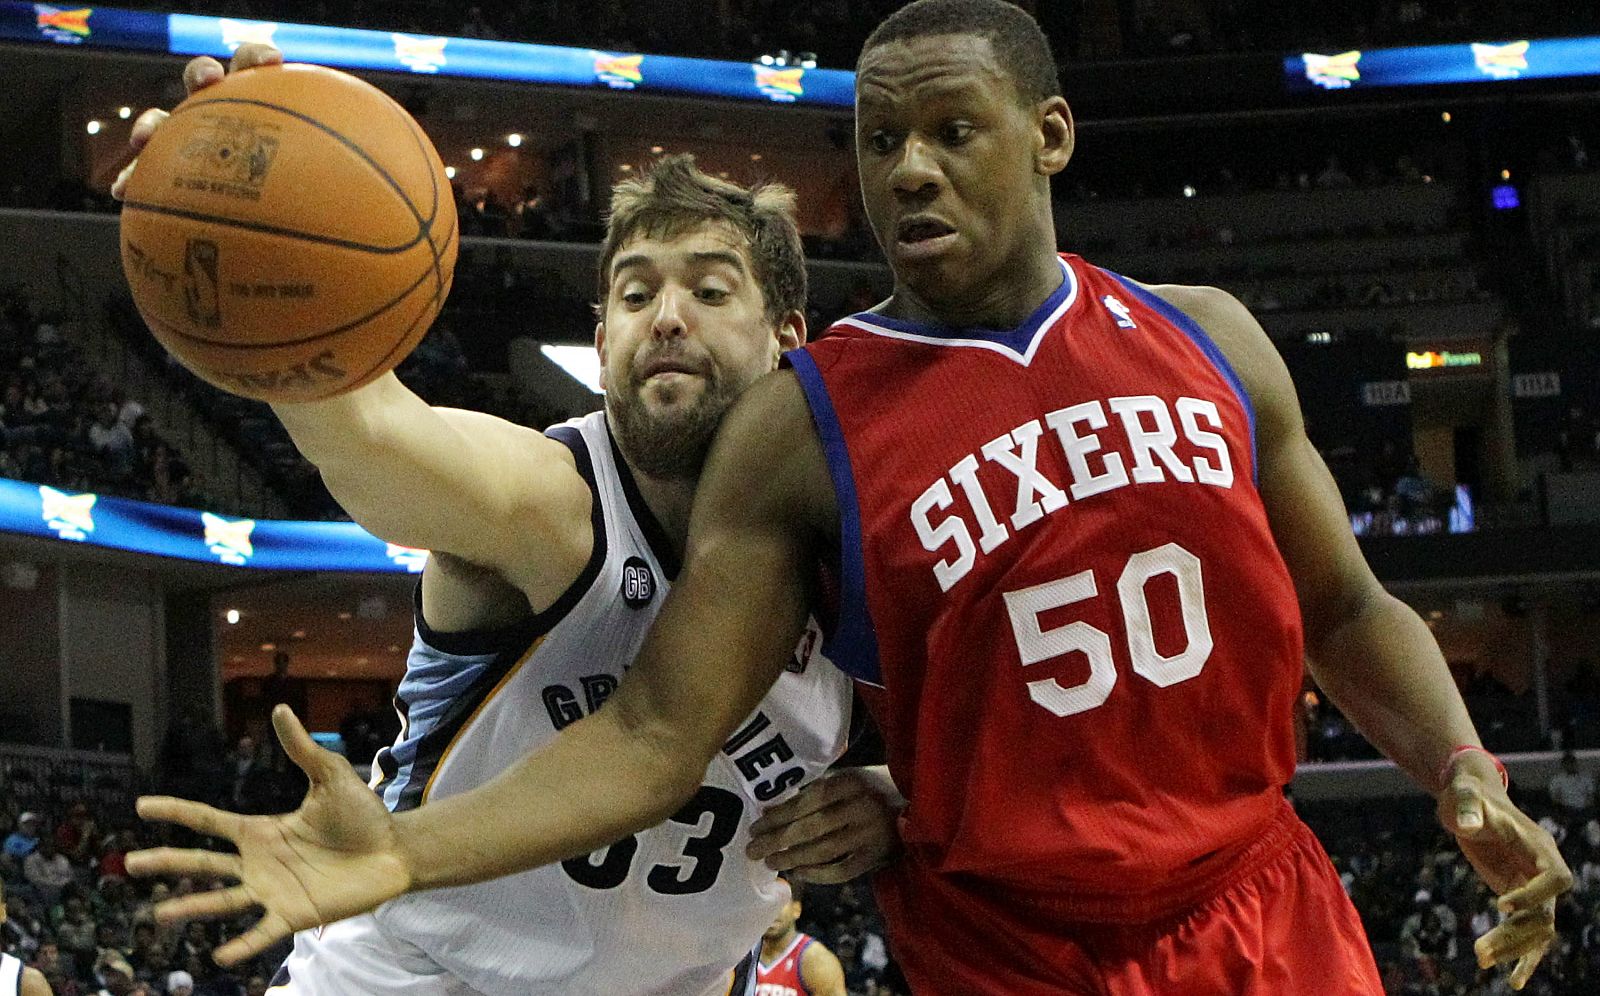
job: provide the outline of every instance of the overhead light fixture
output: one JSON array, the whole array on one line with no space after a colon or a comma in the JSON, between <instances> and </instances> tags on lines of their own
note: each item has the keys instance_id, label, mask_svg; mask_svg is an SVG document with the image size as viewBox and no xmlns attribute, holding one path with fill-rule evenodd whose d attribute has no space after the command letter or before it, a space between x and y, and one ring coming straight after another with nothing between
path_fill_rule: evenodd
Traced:
<instances>
[{"instance_id":1,"label":"overhead light fixture","mask_svg":"<svg viewBox=\"0 0 1600 996\"><path fill-rule=\"evenodd\" d=\"M445 173L448 179L453 180L457 174L457 169L453 166L447 166L445 169Z\"/></svg>"},{"instance_id":2,"label":"overhead light fixture","mask_svg":"<svg viewBox=\"0 0 1600 996\"><path fill-rule=\"evenodd\" d=\"M86 123L86 130L89 135L96 135L101 131L102 123L97 119L92 119Z\"/></svg>"},{"instance_id":3,"label":"overhead light fixture","mask_svg":"<svg viewBox=\"0 0 1600 996\"><path fill-rule=\"evenodd\" d=\"M511 133L507 138L507 143L510 147L515 148L519 147L523 142L523 136L519 133Z\"/></svg>"},{"instance_id":4,"label":"overhead light fixture","mask_svg":"<svg viewBox=\"0 0 1600 996\"><path fill-rule=\"evenodd\" d=\"M1191 198L1195 197L1197 192L1195 187L1192 185L1185 185L1182 191L1184 198Z\"/></svg>"},{"instance_id":5,"label":"overhead light fixture","mask_svg":"<svg viewBox=\"0 0 1600 996\"><path fill-rule=\"evenodd\" d=\"M665 151L663 146L659 145L654 145L649 148L652 154L660 155Z\"/></svg>"},{"instance_id":6,"label":"overhead light fixture","mask_svg":"<svg viewBox=\"0 0 1600 996\"><path fill-rule=\"evenodd\" d=\"M118 109L118 116L120 119L127 120L132 116L132 108L129 106L123 106Z\"/></svg>"},{"instance_id":7,"label":"overhead light fixture","mask_svg":"<svg viewBox=\"0 0 1600 996\"><path fill-rule=\"evenodd\" d=\"M752 162L758 162L763 159L763 155L759 153L751 154L750 158Z\"/></svg>"},{"instance_id":8,"label":"overhead light fixture","mask_svg":"<svg viewBox=\"0 0 1600 996\"><path fill-rule=\"evenodd\" d=\"M305 639L307 634L305 630L302 629L296 630L291 634L292 638L298 640Z\"/></svg>"},{"instance_id":9,"label":"overhead light fixture","mask_svg":"<svg viewBox=\"0 0 1600 996\"><path fill-rule=\"evenodd\" d=\"M1441 119L1443 123L1448 124L1452 122L1453 118L1451 112L1447 111L1441 112Z\"/></svg>"},{"instance_id":10,"label":"overhead light fixture","mask_svg":"<svg viewBox=\"0 0 1600 996\"><path fill-rule=\"evenodd\" d=\"M260 649L267 652L274 651L277 649L276 643L268 642L260 645Z\"/></svg>"},{"instance_id":11,"label":"overhead light fixture","mask_svg":"<svg viewBox=\"0 0 1600 996\"><path fill-rule=\"evenodd\" d=\"M473 161L481 161L484 157L485 154L483 148L472 148L469 153L470 157Z\"/></svg>"},{"instance_id":12,"label":"overhead light fixture","mask_svg":"<svg viewBox=\"0 0 1600 996\"><path fill-rule=\"evenodd\" d=\"M567 374L593 392L599 394L603 393L600 383L601 366L597 351L591 346L541 344L540 350L544 355L563 369Z\"/></svg>"},{"instance_id":13,"label":"overhead light fixture","mask_svg":"<svg viewBox=\"0 0 1600 996\"><path fill-rule=\"evenodd\" d=\"M228 624L238 624L241 618L241 614L239 610L235 608L229 608L225 614L225 618Z\"/></svg>"}]
</instances>

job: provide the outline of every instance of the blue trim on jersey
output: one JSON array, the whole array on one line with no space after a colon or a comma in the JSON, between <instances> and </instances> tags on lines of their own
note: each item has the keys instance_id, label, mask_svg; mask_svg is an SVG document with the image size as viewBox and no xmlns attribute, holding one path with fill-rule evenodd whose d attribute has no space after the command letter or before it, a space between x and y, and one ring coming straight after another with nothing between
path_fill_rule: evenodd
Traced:
<instances>
[{"instance_id":1,"label":"blue trim on jersey","mask_svg":"<svg viewBox=\"0 0 1600 996\"><path fill-rule=\"evenodd\" d=\"M639 526L651 550L669 581L675 581L681 569L681 559L662 525L640 492L633 472L622 453L609 424L609 418L602 412L602 418L618 478L631 513Z\"/></svg>"},{"instance_id":2,"label":"blue trim on jersey","mask_svg":"<svg viewBox=\"0 0 1600 996\"><path fill-rule=\"evenodd\" d=\"M1160 314L1185 334L1202 352L1232 388L1247 415L1251 453L1252 481L1259 485L1259 467L1256 442L1256 421L1253 403L1241 380L1222 351L1198 322L1170 302L1121 275L1103 270L1142 302Z\"/></svg>"},{"instance_id":3,"label":"blue trim on jersey","mask_svg":"<svg viewBox=\"0 0 1600 996\"><path fill-rule=\"evenodd\" d=\"M1063 270L1061 283L1031 315L1016 327L1009 329L996 329L973 326L951 326L918 322L889 316L870 311L856 314L851 317L864 323L877 325L893 331L940 339L963 340L981 339L999 344L1019 354L1026 354L1040 330L1040 326L1072 293L1076 285L1075 276L1064 261L1060 261Z\"/></svg>"},{"instance_id":4,"label":"blue trim on jersey","mask_svg":"<svg viewBox=\"0 0 1600 996\"><path fill-rule=\"evenodd\" d=\"M384 777L375 789L387 807L398 813L420 806L429 780L456 736L506 674L522 660L537 641L559 624L597 581L608 550L603 504L589 449L580 431L567 425L549 428L545 434L573 451L576 469L592 491L592 551L583 571L550 607L508 627L456 633L439 633L429 628L421 610L420 581L416 591L417 635L407 661L407 670L397 693L407 722L407 739L380 752L375 761Z\"/></svg>"},{"instance_id":5,"label":"blue trim on jersey","mask_svg":"<svg viewBox=\"0 0 1600 996\"><path fill-rule=\"evenodd\" d=\"M844 436L825 384L813 358L802 348L785 353L784 360L794 371L803 390L826 457L837 500L839 518L841 587L839 613L831 634L825 634L824 653L846 674L875 685L882 685L877 639L866 600L864 562L860 513L854 476Z\"/></svg>"}]
</instances>

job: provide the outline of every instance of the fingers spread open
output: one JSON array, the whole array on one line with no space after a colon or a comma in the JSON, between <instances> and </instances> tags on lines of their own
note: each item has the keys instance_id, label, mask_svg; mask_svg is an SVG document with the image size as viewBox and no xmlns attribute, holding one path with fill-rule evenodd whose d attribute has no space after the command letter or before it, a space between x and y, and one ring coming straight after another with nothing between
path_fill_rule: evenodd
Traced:
<instances>
[{"instance_id":1,"label":"fingers spread open","mask_svg":"<svg viewBox=\"0 0 1600 996\"><path fill-rule=\"evenodd\" d=\"M211 919L234 915L258 905L248 889L242 885L229 888L203 891L159 903L159 917L165 922L195 919Z\"/></svg>"},{"instance_id":2,"label":"fingers spread open","mask_svg":"<svg viewBox=\"0 0 1600 996\"><path fill-rule=\"evenodd\" d=\"M269 910L251 929L215 949L212 958L220 965L227 967L253 957L292 934L293 929L283 918Z\"/></svg>"},{"instance_id":3,"label":"fingers spread open","mask_svg":"<svg viewBox=\"0 0 1600 996\"><path fill-rule=\"evenodd\" d=\"M137 813L147 821L176 823L202 834L236 840L243 818L237 815L194 801L162 796L145 796L138 799L136 805Z\"/></svg>"},{"instance_id":4,"label":"fingers spread open","mask_svg":"<svg viewBox=\"0 0 1600 996\"><path fill-rule=\"evenodd\" d=\"M161 875L239 879L242 869L242 861L237 855L197 849L156 848L128 853L125 865L131 875L142 877Z\"/></svg>"}]
</instances>

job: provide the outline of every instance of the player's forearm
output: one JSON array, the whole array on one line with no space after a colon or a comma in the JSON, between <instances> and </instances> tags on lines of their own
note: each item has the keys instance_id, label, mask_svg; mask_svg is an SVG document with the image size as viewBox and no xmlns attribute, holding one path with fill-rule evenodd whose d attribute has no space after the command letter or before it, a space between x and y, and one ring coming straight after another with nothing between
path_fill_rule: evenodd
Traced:
<instances>
[{"instance_id":1,"label":"player's forearm","mask_svg":"<svg viewBox=\"0 0 1600 996\"><path fill-rule=\"evenodd\" d=\"M428 804L396 817L400 845L410 871L413 891L479 882L582 855L662 822L686 802L700 782L710 757L689 757L687 746L657 738L652 730L628 727L615 708L608 708L565 729L550 745L518 761L494 780L470 792Z\"/></svg>"},{"instance_id":2,"label":"player's forearm","mask_svg":"<svg viewBox=\"0 0 1600 996\"><path fill-rule=\"evenodd\" d=\"M465 556L471 551L458 549L452 535L468 517L460 507L471 486L469 479L452 480L452 463L467 448L443 417L390 373L359 390L320 401L276 404L272 407L302 455L317 467L331 495L354 520L380 538L407 546L443 550ZM482 532L489 526L480 518L475 523Z\"/></svg>"},{"instance_id":3,"label":"player's forearm","mask_svg":"<svg viewBox=\"0 0 1600 996\"><path fill-rule=\"evenodd\" d=\"M428 407L390 372L356 391L317 401L273 403L272 408L301 454L326 476L356 479L358 471L366 470L378 477L406 472L408 462L414 463L396 443L396 425L406 422L406 412L397 417L394 409L417 409L408 413L415 416Z\"/></svg>"},{"instance_id":4,"label":"player's forearm","mask_svg":"<svg viewBox=\"0 0 1600 996\"><path fill-rule=\"evenodd\" d=\"M1330 626L1308 649L1315 679L1332 700L1369 740L1430 792L1437 790L1436 776L1454 746L1482 744L1432 633L1410 607L1380 589L1364 600L1357 611Z\"/></svg>"}]
</instances>

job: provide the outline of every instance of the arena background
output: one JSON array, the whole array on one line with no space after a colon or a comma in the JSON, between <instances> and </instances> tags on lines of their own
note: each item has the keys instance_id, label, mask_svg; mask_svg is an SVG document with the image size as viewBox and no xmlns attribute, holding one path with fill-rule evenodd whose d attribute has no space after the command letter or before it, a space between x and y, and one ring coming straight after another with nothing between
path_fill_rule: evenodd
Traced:
<instances>
[{"instance_id":1,"label":"arena background","mask_svg":"<svg viewBox=\"0 0 1600 996\"><path fill-rule=\"evenodd\" d=\"M122 854L169 836L132 818L131 796L154 787L261 813L293 805L301 786L264 728L271 703L288 700L322 739L362 767L398 725L388 705L411 639L411 590L421 554L374 541L349 524L264 406L217 393L170 363L133 313L117 255L116 206L107 194L138 112L179 101L184 57L270 39L296 60L340 62L400 100L424 126L453 172L464 240L454 291L438 325L400 373L428 401L495 412L538 427L600 406L590 386L592 272L607 188L665 153L693 152L705 169L745 182L771 176L798 189L812 277L811 328L878 301L890 284L857 202L846 72L863 38L895 0L522 1L463 8L417 1L253 2L108 8L0 2L0 359L0 835L10 834L0 863L11 913L0 946L45 971L58 993L102 992L107 961L125 957L138 980L114 991L165 994L169 970L189 970L203 994L261 993L276 955L235 974L218 971L206 954L231 925L154 926L150 884L123 877ZM1078 153L1055 187L1059 246L1146 281L1216 283L1249 304L1277 342L1299 385L1313 439L1334 469L1364 549L1381 577L1434 628L1487 744L1507 757L1515 796L1558 837L1579 882L1558 912L1562 938L1527 992L1600 993L1600 437L1600 172L1599 8L1549 0L1041 0L1026 3L1052 37L1079 126ZM1428 803L1307 683L1300 716L1304 759L1292 796L1334 856L1364 919L1391 994L1501 993L1504 981L1474 968L1470 942L1495 922L1488 895L1435 824ZM841 955L854 994L902 992L865 884L811 891L803 924ZM33 812L63 859L31 856L16 822Z\"/></svg>"}]
</instances>

